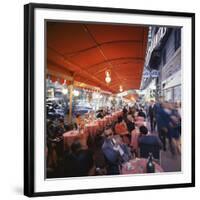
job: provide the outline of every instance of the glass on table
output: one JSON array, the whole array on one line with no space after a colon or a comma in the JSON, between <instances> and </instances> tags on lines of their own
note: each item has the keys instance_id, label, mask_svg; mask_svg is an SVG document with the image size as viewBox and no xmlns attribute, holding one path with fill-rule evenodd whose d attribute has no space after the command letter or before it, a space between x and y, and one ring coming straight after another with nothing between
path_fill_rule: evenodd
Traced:
<instances>
[{"instance_id":1,"label":"glass on table","mask_svg":"<svg viewBox=\"0 0 200 200\"><path fill-rule=\"evenodd\" d=\"M130 163L132 162L127 162L126 166L128 171L132 170L133 168L132 164Z\"/></svg>"}]
</instances>

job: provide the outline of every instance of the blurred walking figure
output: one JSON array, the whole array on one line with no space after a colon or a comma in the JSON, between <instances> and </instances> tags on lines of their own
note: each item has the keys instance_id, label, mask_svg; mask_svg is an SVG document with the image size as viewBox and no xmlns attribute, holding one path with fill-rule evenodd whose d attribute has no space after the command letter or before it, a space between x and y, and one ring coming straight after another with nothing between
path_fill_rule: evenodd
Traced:
<instances>
[{"instance_id":1,"label":"blurred walking figure","mask_svg":"<svg viewBox=\"0 0 200 200\"><path fill-rule=\"evenodd\" d=\"M174 157L177 153L181 153L180 133L179 129L180 131L179 125L180 127L180 116L174 106L173 103L169 102L163 102L161 105L160 109L158 109L157 114L157 124L159 135L160 138L163 144L163 149L166 150L166 139L168 139L170 151Z\"/></svg>"},{"instance_id":2,"label":"blurred walking figure","mask_svg":"<svg viewBox=\"0 0 200 200\"><path fill-rule=\"evenodd\" d=\"M154 100L151 100L150 103L148 111L148 115L150 120L151 132L154 132L155 131L156 121L156 108Z\"/></svg>"},{"instance_id":3,"label":"blurred walking figure","mask_svg":"<svg viewBox=\"0 0 200 200\"><path fill-rule=\"evenodd\" d=\"M167 137L169 140L170 145L171 143L171 138L169 133L170 127L169 125L171 120L170 117L171 111L168 107L168 103L166 102L162 102L161 104L157 105L156 112L157 129L158 129L159 136L163 144L163 150L166 151L166 141ZM171 150L173 153L172 147Z\"/></svg>"},{"instance_id":4,"label":"blurred walking figure","mask_svg":"<svg viewBox=\"0 0 200 200\"><path fill-rule=\"evenodd\" d=\"M172 103L170 104L171 108L171 114L170 119L171 117L170 126L171 130L170 130L171 132L172 144L174 148L174 154L181 154L181 142L180 138L181 130L181 117L177 109L176 110L176 105Z\"/></svg>"}]
</instances>

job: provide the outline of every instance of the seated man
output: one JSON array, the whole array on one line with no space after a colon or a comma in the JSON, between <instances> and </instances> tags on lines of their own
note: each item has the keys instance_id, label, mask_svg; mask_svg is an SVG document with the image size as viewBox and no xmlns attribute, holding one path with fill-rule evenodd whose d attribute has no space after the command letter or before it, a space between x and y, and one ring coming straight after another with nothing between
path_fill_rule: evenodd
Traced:
<instances>
[{"instance_id":1,"label":"seated man","mask_svg":"<svg viewBox=\"0 0 200 200\"><path fill-rule=\"evenodd\" d=\"M73 156L73 164L75 175L76 176L84 176L93 175L95 171L93 156L93 155L91 151L87 149L88 150L83 149L79 141L75 141L71 146L71 150L72 154L71 159ZM72 163L72 158L71 161Z\"/></svg>"},{"instance_id":2,"label":"seated man","mask_svg":"<svg viewBox=\"0 0 200 200\"><path fill-rule=\"evenodd\" d=\"M131 133L133 129L134 131L135 127L135 124L132 116L129 114L127 117L126 123L127 127L129 133Z\"/></svg>"},{"instance_id":3,"label":"seated man","mask_svg":"<svg viewBox=\"0 0 200 200\"><path fill-rule=\"evenodd\" d=\"M155 158L158 158L159 156L159 152L162 147L162 143L157 135L148 134L148 129L144 126L142 126L139 128L140 134L138 141L140 149L140 155L143 157L148 157L149 153L151 152Z\"/></svg>"},{"instance_id":4,"label":"seated man","mask_svg":"<svg viewBox=\"0 0 200 200\"><path fill-rule=\"evenodd\" d=\"M77 129L82 126L83 122L84 123L82 118L80 114L77 114L76 117L75 121L76 127Z\"/></svg>"},{"instance_id":5,"label":"seated man","mask_svg":"<svg viewBox=\"0 0 200 200\"><path fill-rule=\"evenodd\" d=\"M103 144L103 137L101 135L97 135L95 138L95 147L94 154L93 156L96 169L96 174L94 175L106 175L107 173L107 165L104 154L101 149Z\"/></svg>"},{"instance_id":6,"label":"seated man","mask_svg":"<svg viewBox=\"0 0 200 200\"><path fill-rule=\"evenodd\" d=\"M97 116L96 114L96 118L98 118L102 119L104 116L103 110L99 110Z\"/></svg>"},{"instance_id":7,"label":"seated man","mask_svg":"<svg viewBox=\"0 0 200 200\"><path fill-rule=\"evenodd\" d=\"M139 118L140 117L144 117L142 118L146 119L146 115L143 109L140 109L138 113Z\"/></svg>"},{"instance_id":8,"label":"seated man","mask_svg":"<svg viewBox=\"0 0 200 200\"><path fill-rule=\"evenodd\" d=\"M117 148L120 150L122 150L122 154L120 154L121 158L121 162L126 162L130 160L132 158L131 149L127 144L128 143L124 142L124 138L118 135L114 135L113 138L113 140L115 144L115 148L119 147Z\"/></svg>"},{"instance_id":9,"label":"seated man","mask_svg":"<svg viewBox=\"0 0 200 200\"><path fill-rule=\"evenodd\" d=\"M120 165L119 155L118 151L114 150L114 145L112 140L113 134L112 130L110 129L106 129L104 133L105 137L102 147L102 151L103 151L105 157L108 164L107 172L109 175L118 174L119 174L119 163Z\"/></svg>"},{"instance_id":10,"label":"seated man","mask_svg":"<svg viewBox=\"0 0 200 200\"><path fill-rule=\"evenodd\" d=\"M102 150L108 163L108 168L107 170L109 175L118 174L119 174L119 165L122 163L120 162L125 162L129 160L129 158L128 149L124 146L126 145L118 144L118 143L114 137L111 128L109 128L103 133L105 134L105 138L104 142L102 146Z\"/></svg>"}]
</instances>

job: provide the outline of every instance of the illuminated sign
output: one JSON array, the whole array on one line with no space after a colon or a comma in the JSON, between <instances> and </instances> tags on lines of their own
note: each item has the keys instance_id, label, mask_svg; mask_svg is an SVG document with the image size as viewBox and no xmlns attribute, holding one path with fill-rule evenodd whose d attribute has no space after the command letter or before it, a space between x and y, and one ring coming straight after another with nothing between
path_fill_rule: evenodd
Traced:
<instances>
[{"instance_id":1,"label":"illuminated sign","mask_svg":"<svg viewBox=\"0 0 200 200\"><path fill-rule=\"evenodd\" d=\"M153 78L157 78L159 75L159 71L157 70L152 70L151 73L151 77Z\"/></svg>"}]
</instances>

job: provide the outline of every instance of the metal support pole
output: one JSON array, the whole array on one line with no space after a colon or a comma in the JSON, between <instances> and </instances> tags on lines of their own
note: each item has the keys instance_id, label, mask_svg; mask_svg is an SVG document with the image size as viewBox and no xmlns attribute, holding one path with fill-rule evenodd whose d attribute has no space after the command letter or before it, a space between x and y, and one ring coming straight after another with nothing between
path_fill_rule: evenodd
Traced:
<instances>
[{"instance_id":1,"label":"metal support pole","mask_svg":"<svg viewBox=\"0 0 200 200\"><path fill-rule=\"evenodd\" d=\"M72 81L71 85L68 87L70 87L69 90L70 95L69 98L69 121L70 125L72 122L72 101L73 95L74 81Z\"/></svg>"}]
</instances>

